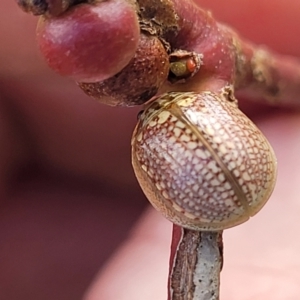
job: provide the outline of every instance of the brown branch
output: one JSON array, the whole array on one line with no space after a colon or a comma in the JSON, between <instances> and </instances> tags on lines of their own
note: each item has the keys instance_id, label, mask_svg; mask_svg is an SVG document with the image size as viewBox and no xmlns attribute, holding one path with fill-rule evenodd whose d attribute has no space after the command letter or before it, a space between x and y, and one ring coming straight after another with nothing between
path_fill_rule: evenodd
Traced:
<instances>
[{"instance_id":1,"label":"brown branch","mask_svg":"<svg viewBox=\"0 0 300 300\"><path fill-rule=\"evenodd\" d=\"M223 255L222 232L216 232L194 231L182 228L174 224L173 230L170 261L170 265L168 289L168 300L219 300L220 272L222 268L223 260Z\"/></svg>"},{"instance_id":2,"label":"brown branch","mask_svg":"<svg viewBox=\"0 0 300 300\"><path fill-rule=\"evenodd\" d=\"M241 38L235 31L228 27L218 23L216 24L222 33L222 36L227 36L231 37L232 53L234 60L233 83L236 91L240 91L240 94L252 99L263 99L274 105L300 105L300 102L297 100L300 93L300 60L296 58L277 54L264 46L258 46Z\"/></svg>"}]
</instances>

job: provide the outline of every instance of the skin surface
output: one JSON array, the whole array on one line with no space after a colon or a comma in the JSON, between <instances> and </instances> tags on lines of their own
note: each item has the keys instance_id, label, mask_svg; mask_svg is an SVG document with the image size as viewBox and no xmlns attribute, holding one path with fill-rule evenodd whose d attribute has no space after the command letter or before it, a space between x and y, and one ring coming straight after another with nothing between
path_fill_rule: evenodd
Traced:
<instances>
[{"instance_id":1,"label":"skin surface","mask_svg":"<svg viewBox=\"0 0 300 300\"><path fill-rule=\"evenodd\" d=\"M23 13L12 1L2 0L0 12L0 40L6 42L0 46L0 78L0 197L1 201L0 234L2 245L0 252L0 299L63 300L127 300L150 299L165 300L170 239L172 225L151 209L141 216L132 233L127 233L147 203L136 182L130 163L130 140L138 109L122 109L103 106L85 96L72 81L61 77L49 70L38 53L35 38L36 19ZM300 164L300 113L295 111L281 111L242 101L241 105L271 141L278 159L278 182L271 200L258 215L244 225L224 232L225 262L221 280L221 300L255 299L290 300L299 299L300 288L298 282L300 271L299 211L300 173L297 168ZM299 0L250 0L210 1L198 0L199 4L212 10L216 18L233 26L245 37L257 43L264 43L281 53L300 56L300 43L296 40L300 29L299 13L300 5ZM107 261L114 249L116 253Z\"/></svg>"}]
</instances>

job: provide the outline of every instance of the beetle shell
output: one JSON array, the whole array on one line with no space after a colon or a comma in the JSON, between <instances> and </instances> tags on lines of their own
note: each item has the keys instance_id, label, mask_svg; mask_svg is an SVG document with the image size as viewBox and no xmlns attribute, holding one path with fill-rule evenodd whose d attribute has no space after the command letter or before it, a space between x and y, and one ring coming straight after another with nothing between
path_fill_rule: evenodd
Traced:
<instances>
[{"instance_id":1,"label":"beetle shell","mask_svg":"<svg viewBox=\"0 0 300 300\"><path fill-rule=\"evenodd\" d=\"M227 94L223 92L219 94L210 92L195 93L191 92L179 93L171 92L157 98L141 113L132 138L132 162L136 176L145 194L154 207L175 224L194 230L222 230L243 223L258 212L264 205L272 193L275 184L277 164L275 155L268 141L257 127L238 109L236 101Z\"/></svg>"}]
</instances>

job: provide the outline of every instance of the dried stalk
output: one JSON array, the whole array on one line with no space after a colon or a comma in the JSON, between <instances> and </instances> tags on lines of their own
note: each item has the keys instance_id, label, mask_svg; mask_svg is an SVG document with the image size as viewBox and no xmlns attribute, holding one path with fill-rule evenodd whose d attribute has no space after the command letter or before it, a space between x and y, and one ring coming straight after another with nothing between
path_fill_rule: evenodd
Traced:
<instances>
[{"instance_id":1,"label":"dried stalk","mask_svg":"<svg viewBox=\"0 0 300 300\"><path fill-rule=\"evenodd\" d=\"M219 300L220 272L222 268L223 260L223 253L222 232L218 232L194 231L182 228L174 224L173 229L170 262L170 269L168 287L168 300Z\"/></svg>"}]
</instances>

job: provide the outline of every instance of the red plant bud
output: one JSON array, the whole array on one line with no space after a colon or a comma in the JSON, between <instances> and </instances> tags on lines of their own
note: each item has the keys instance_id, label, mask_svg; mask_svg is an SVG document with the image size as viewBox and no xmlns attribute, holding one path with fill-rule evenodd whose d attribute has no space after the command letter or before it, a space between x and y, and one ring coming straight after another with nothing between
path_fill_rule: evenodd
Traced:
<instances>
[{"instance_id":1,"label":"red plant bud","mask_svg":"<svg viewBox=\"0 0 300 300\"><path fill-rule=\"evenodd\" d=\"M114 75L124 68L133 57L137 48L139 37L139 26L137 17L134 6L127 2L119 0L114 0L91 4L80 4L74 7L57 17L41 17L37 30L37 38L39 47L49 66L58 73L64 76L68 76L77 81L82 82L92 82L101 81Z\"/></svg>"}]
</instances>

